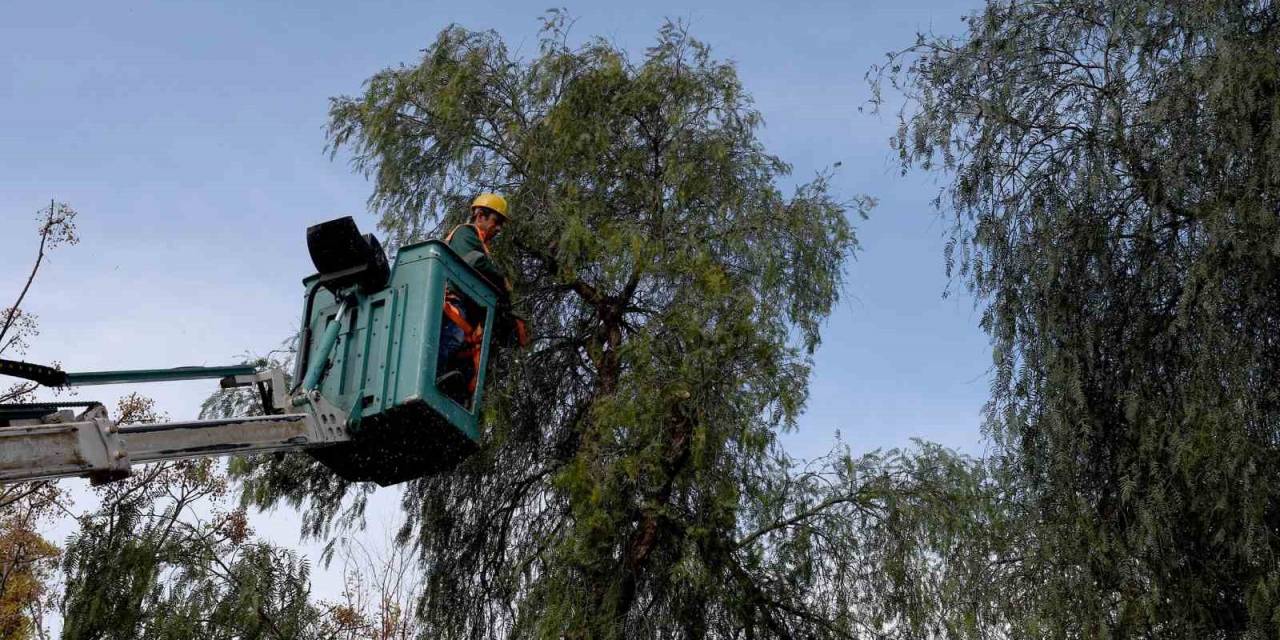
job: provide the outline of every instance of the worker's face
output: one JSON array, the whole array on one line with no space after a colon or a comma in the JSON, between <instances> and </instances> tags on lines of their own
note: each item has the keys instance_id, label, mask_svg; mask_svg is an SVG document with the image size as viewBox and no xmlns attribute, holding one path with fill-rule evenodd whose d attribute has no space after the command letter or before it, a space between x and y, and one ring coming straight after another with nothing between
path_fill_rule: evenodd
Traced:
<instances>
[{"instance_id":1,"label":"worker's face","mask_svg":"<svg viewBox=\"0 0 1280 640\"><path fill-rule=\"evenodd\" d=\"M476 206L473 210L473 217L475 224L484 234L486 238L491 238L496 237L501 230L505 220L500 214Z\"/></svg>"}]
</instances>

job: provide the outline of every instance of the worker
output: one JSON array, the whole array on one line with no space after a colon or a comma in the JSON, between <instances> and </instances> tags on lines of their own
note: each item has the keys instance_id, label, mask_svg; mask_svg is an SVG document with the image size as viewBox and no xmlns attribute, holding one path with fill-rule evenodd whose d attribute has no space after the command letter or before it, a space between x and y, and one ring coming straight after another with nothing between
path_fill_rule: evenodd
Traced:
<instances>
[{"instance_id":1,"label":"worker","mask_svg":"<svg viewBox=\"0 0 1280 640\"><path fill-rule=\"evenodd\" d=\"M445 238L446 244L468 264L489 281L499 296L499 323L510 328L501 334L511 334L515 342L527 347L528 339L523 320L515 316L511 310L512 283L494 262L489 249L489 242L499 234L510 217L507 201L500 194L482 193L472 201L470 222L456 226ZM483 332L483 311L473 304L469 304L455 291L447 290L445 304L445 320L442 325L437 365L437 385L457 399L465 396L460 392L461 382L466 382L467 392L473 392L476 384L480 342Z\"/></svg>"}]
</instances>

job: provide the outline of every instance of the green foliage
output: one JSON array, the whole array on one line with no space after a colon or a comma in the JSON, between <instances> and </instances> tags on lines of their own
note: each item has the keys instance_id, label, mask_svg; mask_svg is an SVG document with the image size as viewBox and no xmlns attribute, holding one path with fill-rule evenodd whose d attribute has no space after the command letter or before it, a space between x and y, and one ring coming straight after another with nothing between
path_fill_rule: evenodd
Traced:
<instances>
[{"instance_id":1,"label":"green foliage","mask_svg":"<svg viewBox=\"0 0 1280 640\"><path fill-rule=\"evenodd\" d=\"M984 466L933 444L920 443L906 451L873 452L855 460L843 451L796 469L789 459L775 459L756 477L741 517L746 533L734 545L746 553L740 569L747 574L740 583L752 621L782 637L808 637L816 630L829 637L922 638L991 637L1005 614L997 597L1006 576L997 560L1015 552L1022 533L1010 527L1019 521L1005 510L1017 503L999 490L1008 483L989 476ZM776 612L805 611L801 625L794 617L778 616Z\"/></svg>"},{"instance_id":2,"label":"green foliage","mask_svg":"<svg viewBox=\"0 0 1280 640\"><path fill-rule=\"evenodd\" d=\"M990 484L976 464L935 448L857 461L835 454L823 469L799 473L778 449L776 434L793 426L806 400L810 360L856 244L848 215L866 215L871 199L837 200L824 173L785 196L780 187L790 167L764 150L755 135L762 119L733 69L675 24L667 24L639 61L602 38L570 47L564 14L550 13L536 59L515 59L496 35L452 27L442 32L417 65L387 69L367 80L363 95L332 100L330 133L334 152L345 149L376 184L370 201L398 245L459 223L473 194L491 189L508 195L514 216L494 246L497 259L512 275L522 310L535 326L532 349L497 353L486 402L484 448L452 474L407 483L399 542L418 548L426 582L419 609L426 636L446 638L535 637L913 637L985 615L957 586L982 546L957 543L970 523L959 516L996 505ZM308 533L326 535L332 526L357 524L367 488L348 485L302 455L248 459L236 468L249 503L305 505Z\"/></svg>"},{"instance_id":3,"label":"green foliage","mask_svg":"<svg viewBox=\"0 0 1280 640\"><path fill-rule=\"evenodd\" d=\"M0 487L0 638L7 640L23 640L36 637L43 631L43 616L51 607L50 586L60 549L40 535L39 530L50 518L57 505L64 497L56 488L46 483L31 483L31 486L12 486Z\"/></svg>"},{"instance_id":4,"label":"green foliage","mask_svg":"<svg viewBox=\"0 0 1280 640\"><path fill-rule=\"evenodd\" d=\"M877 84L887 78L909 95L894 145L906 168L944 169L953 179L938 200L956 223L947 257L985 305L982 324L993 338L995 371L987 424L1024 488L1034 526L1009 596L1013 635L1032 637L1275 637L1280 631L1280 438L1280 341L1280 128L1280 17L1273 3L1059 0L1052 2L989 2L959 38L924 36L871 75Z\"/></svg>"},{"instance_id":5,"label":"green foliage","mask_svg":"<svg viewBox=\"0 0 1280 640\"><path fill-rule=\"evenodd\" d=\"M214 461L206 459L148 465L127 480L99 488L100 508L81 517L63 557L66 591L62 604L64 639L79 639L298 638L321 637L322 611L309 602L309 565L292 552L254 540L243 509L225 510L226 478ZM149 399L131 395L120 402L119 422L152 422L160 419Z\"/></svg>"},{"instance_id":6,"label":"green foliage","mask_svg":"<svg viewBox=\"0 0 1280 640\"><path fill-rule=\"evenodd\" d=\"M311 638L321 615L309 601L309 569L306 561L289 551L251 540L243 511L219 512L207 504L225 491L225 484L210 460L150 465L139 476L105 491L103 508L82 518L77 532L68 543L63 563L67 586L63 609L63 638L125 639L250 638ZM195 514L212 512L202 519Z\"/></svg>"}]
</instances>

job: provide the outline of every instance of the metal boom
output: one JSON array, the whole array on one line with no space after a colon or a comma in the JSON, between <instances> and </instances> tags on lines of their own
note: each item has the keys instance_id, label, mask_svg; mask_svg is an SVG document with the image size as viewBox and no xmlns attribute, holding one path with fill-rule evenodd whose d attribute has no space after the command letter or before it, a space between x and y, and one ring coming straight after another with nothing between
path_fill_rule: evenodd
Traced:
<instances>
[{"instance_id":1,"label":"metal boom","mask_svg":"<svg viewBox=\"0 0 1280 640\"><path fill-rule=\"evenodd\" d=\"M0 426L0 484L86 475L96 484L128 477L131 464L285 450L300 450L349 441L346 414L328 403L320 394L305 389L291 397L285 394L283 373L277 370L246 374L233 375L223 379L223 387L257 385L264 404L275 415L123 426L109 419L104 406L95 403L77 417L71 410L50 411L41 416L9 420L9 426ZM208 368L201 377L195 368L95 375L81 384L103 384L122 380L187 379L225 374L229 368ZM296 412L281 413L286 406Z\"/></svg>"}]
</instances>

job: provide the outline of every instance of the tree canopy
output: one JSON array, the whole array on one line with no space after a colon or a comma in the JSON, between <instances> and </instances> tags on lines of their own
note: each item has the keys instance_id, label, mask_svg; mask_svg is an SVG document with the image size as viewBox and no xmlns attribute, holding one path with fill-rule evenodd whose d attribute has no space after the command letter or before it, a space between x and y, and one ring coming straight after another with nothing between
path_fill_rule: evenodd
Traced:
<instances>
[{"instance_id":1,"label":"tree canopy","mask_svg":"<svg viewBox=\"0 0 1280 640\"><path fill-rule=\"evenodd\" d=\"M937 203L955 222L948 258L983 303L982 326L993 336L995 373L986 424L1014 473L1033 520L1015 574L1021 577L1013 629L1031 637L1271 637L1277 633L1280 604L1280 322L1280 99L1280 15L1273 3L1057 0L1050 2L994 1L967 19L967 31L958 37L924 35L871 74L877 86L886 79L909 95L894 144L905 169L939 169L951 177Z\"/></svg>"},{"instance_id":2,"label":"tree canopy","mask_svg":"<svg viewBox=\"0 0 1280 640\"><path fill-rule=\"evenodd\" d=\"M944 600L969 613L980 607L959 596L959 580L930 559L959 552L967 520L934 516L979 498L982 476L964 460L936 447L853 460L840 448L824 466L798 467L778 448L778 432L793 428L805 402L812 355L857 245L851 219L868 213L870 198L836 196L825 172L784 192L791 167L765 150L756 135L762 121L732 64L718 59L678 24L667 24L639 59L602 38L571 45L564 13L547 17L537 57L519 60L495 33L445 29L415 65L385 69L368 79L361 94L331 100L331 146L374 180L370 203L396 244L443 232L465 218L468 201L482 190L506 194L514 213L493 251L516 284L517 305L533 323L534 347L497 353L486 399L484 448L452 474L410 482L403 496L402 543L416 547L427 579L419 611L428 635L446 638L531 637L842 637L868 632L889 637L918 637L950 623L930 603ZM283 500L306 506L306 530L319 536L359 520L369 488L346 484L303 456L253 459L237 469L248 499L264 507Z\"/></svg>"}]
</instances>

